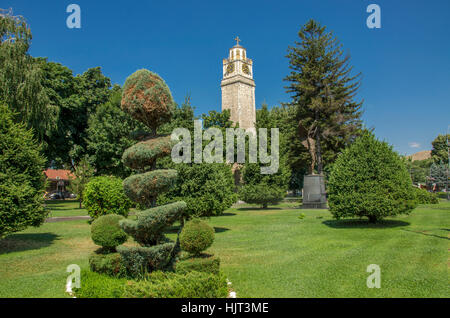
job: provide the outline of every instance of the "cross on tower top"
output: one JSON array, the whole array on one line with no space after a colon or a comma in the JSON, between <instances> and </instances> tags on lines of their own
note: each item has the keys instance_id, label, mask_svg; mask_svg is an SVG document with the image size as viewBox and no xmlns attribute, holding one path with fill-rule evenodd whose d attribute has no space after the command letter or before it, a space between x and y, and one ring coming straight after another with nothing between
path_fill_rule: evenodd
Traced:
<instances>
[{"instance_id":1,"label":"cross on tower top","mask_svg":"<svg viewBox=\"0 0 450 318\"><path fill-rule=\"evenodd\" d=\"M237 36L235 39L235 40L237 43L238 46L240 41L241 41L239 37Z\"/></svg>"}]
</instances>

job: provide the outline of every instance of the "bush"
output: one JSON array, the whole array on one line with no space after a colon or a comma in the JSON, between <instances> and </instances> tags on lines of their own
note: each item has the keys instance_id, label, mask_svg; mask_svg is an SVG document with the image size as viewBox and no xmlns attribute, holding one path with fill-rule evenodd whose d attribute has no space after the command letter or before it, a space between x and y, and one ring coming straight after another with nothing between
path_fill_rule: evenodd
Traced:
<instances>
[{"instance_id":1,"label":"bush","mask_svg":"<svg viewBox=\"0 0 450 318\"><path fill-rule=\"evenodd\" d=\"M115 250L116 247L124 243L127 239L127 235L122 229L119 225L119 221L125 219L122 215L110 214L108 215L104 215L100 217L93 222L91 226L91 237L95 244L96 244L110 250Z\"/></svg>"},{"instance_id":2,"label":"bush","mask_svg":"<svg viewBox=\"0 0 450 318\"><path fill-rule=\"evenodd\" d=\"M285 158L280 157L279 168L277 172L273 174L261 174L260 168L259 164L248 163L244 165L243 174L243 180L245 185L241 187L239 193L240 199L248 203L253 203L261 205L262 208L266 208L270 204L278 204L286 195L290 177L290 172L285 162Z\"/></svg>"},{"instance_id":3,"label":"bush","mask_svg":"<svg viewBox=\"0 0 450 318\"><path fill-rule=\"evenodd\" d=\"M122 215L126 217L132 205L132 203L125 194L123 188L121 179L113 176L99 176L101 177L96 177L89 181L84 190L83 195L83 204L91 217L95 219L103 215L114 214Z\"/></svg>"},{"instance_id":4,"label":"bush","mask_svg":"<svg viewBox=\"0 0 450 318\"><path fill-rule=\"evenodd\" d=\"M17 124L13 122L13 116L8 107L0 102L0 238L14 232L20 231L29 226L38 226L42 224L49 213L43 207L43 197L45 181L43 173L45 160L40 153L40 147L33 138L33 131L27 130L23 124Z\"/></svg>"},{"instance_id":5,"label":"bush","mask_svg":"<svg viewBox=\"0 0 450 318\"><path fill-rule=\"evenodd\" d=\"M448 194L444 192L441 192L437 193L438 198L442 199L446 199L448 198Z\"/></svg>"},{"instance_id":6,"label":"bush","mask_svg":"<svg viewBox=\"0 0 450 318\"><path fill-rule=\"evenodd\" d=\"M436 194L428 192L427 190L418 188L414 188L414 190L416 198L418 204L438 204L439 202L438 196Z\"/></svg>"},{"instance_id":7,"label":"bush","mask_svg":"<svg viewBox=\"0 0 450 318\"><path fill-rule=\"evenodd\" d=\"M122 256L118 253L111 253L107 254L99 253L93 253L89 258L89 263L91 271L116 277L122 277L126 275L126 271L122 263Z\"/></svg>"},{"instance_id":8,"label":"bush","mask_svg":"<svg viewBox=\"0 0 450 318\"><path fill-rule=\"evenodd\" d=\"M222 275L218 275L199 272L194 272L183 274L158 272L154 272L144 280L127 284L123 296L127 298L225 298L228 294L226 278Z\"/></svg>"},{"instance_id":9,"label":"bush","mask_svg":"<svg viewBox=\"0 0 450 318\"><path fill-rule=\"evenodd\" d=\"M183 250L195 255L198 255L212 245L214 238L215 233L213 228L203 221L198 219L194 219L186 223L180 235L180 245Z\"/></svg>"},{"instance_id":10,"label":"bush","mask_svg":"<svg viewBox=\"0 0 450 318\"><path fill-rule=\"evenodd\" d=\"M81 279L80 288L73 288L74 293L77 298L119 298L123 295L126 283L126 279L122 279L108 276L93 272L85 270L81 271Z\"/></svg>"},{"instance_id":11,"label":"bush","mask_svg":"<svg viewBox=\"0 0 450 318\"><path fill-rule=\"evenodd\" d=\"M415 197L411 179L403 161L386 142L378 141L373 134L366 132L340 155L332 167L328 183L328 194L330 211L336 219L348 217L368 217L370 222L373 223L385 217L401 214L409 214L416 206Z\"/></svg>"},{"instance_id":12,"label":"bush","mask_svg":"<svg viewBox=\"0 0 450 318\"><path fill-rule=\"evenodd\" d=\"M186 259L179 260L176 264L176 273L185 274L192 271L202 272L214 274L218 275L220 270L220 258L208 255L207 257L190 257Z\"/></svg>"},{"instance_id":13,"label":"bush","mask_svg":"<svg viewBox=\"0 0 450 318\"><path fill-rule=\"evenodd\" d=\"M164 204L179 200L183 200L187 205L185 212L186 217L204 217L221 215L224 211L232 206L236 202L237 197L234 191L235 188L233 175L229 165L217 163L204 163L191 165L181 164L175 165L178 173L178 178L176 184L165 194L159 196L158 204Z\"/></svg>"},{"instance_id":14,"label":"bush","mask_svg":"<svg viewBox=\"0 0 450 318\"><path fill-rule=\"evenodd\" d=\"M252 185L254 184L246 185L242 186L239 192L240 197L244 202L252 204L259 204L263 208L267 208L269 204L275 205L282 201L286 194L286 190L281 189L262 183L263 184Z\"/></svg>"}]
</instances>

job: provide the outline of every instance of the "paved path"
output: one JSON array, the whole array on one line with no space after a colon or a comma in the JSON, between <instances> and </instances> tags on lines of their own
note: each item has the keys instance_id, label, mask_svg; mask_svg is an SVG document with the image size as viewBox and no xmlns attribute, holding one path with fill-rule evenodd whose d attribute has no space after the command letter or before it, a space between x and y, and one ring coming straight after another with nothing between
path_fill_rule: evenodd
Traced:
<instances>
[{"instance_id":1,"label":"paved path","mask_svg":"<svg viewBox=\"0 0 450 318\"><path fill-rule=\"evenodd\" d=\"M46 219L45 222L48 223L60 222L64 221L81 220L88 220L91 218L88 216L73 216L71 217L51 217Z\"/></svg>"}]
</instances>

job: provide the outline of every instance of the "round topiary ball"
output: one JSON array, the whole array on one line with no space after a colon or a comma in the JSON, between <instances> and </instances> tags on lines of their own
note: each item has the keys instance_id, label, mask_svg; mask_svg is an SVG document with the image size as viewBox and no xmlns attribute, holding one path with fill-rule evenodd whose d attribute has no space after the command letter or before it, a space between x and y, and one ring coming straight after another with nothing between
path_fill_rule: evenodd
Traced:
<instances>
[{"instance_id":1,"label":"round topiary ball","mask_svg":"<svg viewBox=\"0 0 450 318\"><path fill-rule=\"evenodd\" d=\"M123 216L115 214L108 214L100 217L93 222L91 226L91 237L95 244L114 251L116 247L124 243L127 239L127 234L123 231L119 225L119 221L125 219Z\"/></svg>"},{"instance_id":2,"label":"round topiary ball","mask_svg":"<svg viewBox=\"0 0 450 318\"><path fill-rule=\"evenodd\" d=\"M197 255L211 246L214 240L214 229L205 222L199 219L195 219L186 223L180 235L180 244L182 249L192 254Z\"/></svg>"},{"instance_id":3,"label":"round topiary ball","mask_svg":"<svg viewBox=\"0 0 450 318\"><path fill-rule=\"evenodd\" d=\"M175 105L169 88L160 76L146 69L142 69L137 71L128 77L124 85L121 104L123 110L130 114L132 117L148 126L150 128L155 131L158 126L169 121L173 114Z\"/></svg>"}]
</instances>

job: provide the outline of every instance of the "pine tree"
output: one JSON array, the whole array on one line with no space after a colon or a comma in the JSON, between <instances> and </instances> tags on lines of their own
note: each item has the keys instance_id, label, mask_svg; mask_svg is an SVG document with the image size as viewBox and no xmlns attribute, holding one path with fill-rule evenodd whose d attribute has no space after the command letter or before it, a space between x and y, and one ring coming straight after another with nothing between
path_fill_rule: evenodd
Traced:
<instances>
[{"instance_id":1,"label":"pine tree","mask_svg":"<svg viewBox=\"0 0 450 318\"><path fill-rule=\"evenodd\" d=\"M326 32L326 28L322 26L314 20L310 20L299 32L300 42L295 41L295 46L289 47L288 54L291 72L285 79L291 84L286 87L288 93L292 93L292 100L288 105L295 108L293 119L298 122L297 136L309 151L312 159L309 169L310 174L313 174L316 168L318 173L322 173L324 164L323 159L324 151L330 151L336 154L347 145L358 132L361 126L360 118L362 102L353 101L360 84L359 75L351 76L352 68L349 64L349 55L344 55L342 46L331 32Z\"/></svg>"}]
</instances>

